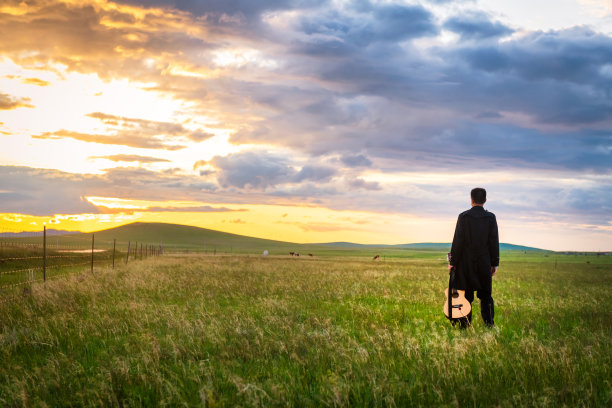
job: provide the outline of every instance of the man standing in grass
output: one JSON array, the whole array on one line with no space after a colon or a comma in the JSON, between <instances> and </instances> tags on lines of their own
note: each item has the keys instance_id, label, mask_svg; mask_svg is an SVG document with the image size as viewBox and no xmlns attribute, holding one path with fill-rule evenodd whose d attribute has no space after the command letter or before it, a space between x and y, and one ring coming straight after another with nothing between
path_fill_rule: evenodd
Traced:
<instances>
[{"instance_id":1,"label":"man standing in grass","mask_svg":"<svg viewBox=\"0 0 612 408\"><path fill-rule=\"evenodd\" d=\"M471 303L474 299L475 290L480 301L482 319L489 328L494 326L494 304L492 296L492 276L496 274L499 263L499 246L498 229L495 215L483 208L486 198L486 190L478 187L471 190L471 200L472 208L460 214L458 218L453 240L449 262L449 271L455 270L454 288L466 291L465 297ZM471 311L467 318L461 321L461 327L464 328L471 323Z\"/></svg>"}]
</instances>

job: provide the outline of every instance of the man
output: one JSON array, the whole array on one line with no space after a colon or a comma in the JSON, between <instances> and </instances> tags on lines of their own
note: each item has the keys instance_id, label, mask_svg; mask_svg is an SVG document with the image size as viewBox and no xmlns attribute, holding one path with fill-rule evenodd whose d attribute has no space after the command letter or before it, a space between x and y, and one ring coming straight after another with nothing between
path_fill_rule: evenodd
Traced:
<instances>
[{"instance_id":1,"label":"man","mask_svg":"<svg viewBox=\"0 0 612 408\"><path fill-rule=\"evenodd\" d=\"M494 304L492 296L492 276L496 274L499 263L499 246L498 229L495 215L482 207L486 201L486 190L482 188L474 188L471 192L471 200L472 208L460 214L458 218L450 254L449 265L449 271L455 270L454 288L466 291L466 298L471 304L474 299L475 290L480 301L482 319L489 328L494 326ZM471 323L471 312L467 318L460 321L462 329Z\"/></svg>"}]
</instances>

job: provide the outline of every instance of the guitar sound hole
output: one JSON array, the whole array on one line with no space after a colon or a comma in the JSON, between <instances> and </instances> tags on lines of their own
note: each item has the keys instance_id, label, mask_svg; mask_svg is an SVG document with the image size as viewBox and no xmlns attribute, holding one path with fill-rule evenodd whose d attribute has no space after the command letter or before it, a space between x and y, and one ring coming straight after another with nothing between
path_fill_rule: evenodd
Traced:
<instances>
[{"instance_id":1,"label":"guitar sound hole","mask_svg":"<svg viewBox=\"0 0 612 408\"><path fill-rule=\"evenodd\" d=\"M459 297L459 293L455 292L452 294L452 298L457 298Z\"/></svg>"}]
</instances>

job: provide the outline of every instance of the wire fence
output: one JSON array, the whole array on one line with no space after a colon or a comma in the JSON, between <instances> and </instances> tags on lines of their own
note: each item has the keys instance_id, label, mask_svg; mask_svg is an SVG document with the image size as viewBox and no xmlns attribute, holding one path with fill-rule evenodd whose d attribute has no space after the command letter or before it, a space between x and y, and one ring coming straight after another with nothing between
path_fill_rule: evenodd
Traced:
<instances>
[{"instance_id":1,"label":"wire fence","mask_svg":"<svg viewBox=\"0 0 612 408\"><path fill-rule=\"evenodd\" d=\"M43 282L76 273L95 273L97 268L106 267L113 268L121 262L125 263L163 254L163 246L140 242L118 242L115 238L111 241L96 241L95 234L90 237L76 236L48 229L44 227L43 231L33 232L25 232L15 231L5 228L0 228L0 302L5 302L18 296L22 296L31 293L31 285L36 282Z\"/></svg>"}]
</instances>

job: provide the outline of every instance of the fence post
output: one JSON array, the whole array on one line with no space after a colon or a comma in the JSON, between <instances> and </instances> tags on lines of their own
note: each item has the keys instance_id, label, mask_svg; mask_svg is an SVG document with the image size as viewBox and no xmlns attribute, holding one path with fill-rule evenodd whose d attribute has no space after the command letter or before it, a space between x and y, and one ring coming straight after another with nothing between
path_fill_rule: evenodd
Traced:
<instances>
[{"instance_id":1,"label":"fence post","mask_svg":"<svg viewBox=\"0 0 612 408\"><path fill-rule=\"evenodd\" d=\"M46 282L46 226L44 226L43 235L43 281Z\"/></svg>"},{"instance_id":2,"label":"fence post","mask_svg":"<svg viewBox=\"0 0 612 408\"><path fill-rule=\"evenodd\" d=\"M138 253L138 243L136 240L134 251L134 259L137 259Z\"/></svg>"},{"instance_id":3,"label":"fence post","mask_svg":"<svg viewBox=\"0 0 612 408\"><path fill-rule=\"evenodd\" d=\"M112 263L112 267L114 270L115 262L115 257L116 243L116 239L114 239L113 242L113 246Z\"/></svg>"},{"instance_id":4,"label":"fence post","mask_svg":"<svg viewBox=\"0 0 612 408\"><path fill-rule=\"evenodd\" d=\"M91 272L93 275L94 263L94 238L95 234L92 234L92 241L91 258Z\"/></svg>"},{"instance_id":5,"label":"fence post","mask_svg":"<svg viewBox=\"0 0 612 408\"><path fill-rule=\"evenodd\" d=\"M126 265L129 261L130 249L130 240L128 243L127 253L126 260Z\"/></svg>"}]
</instances>

